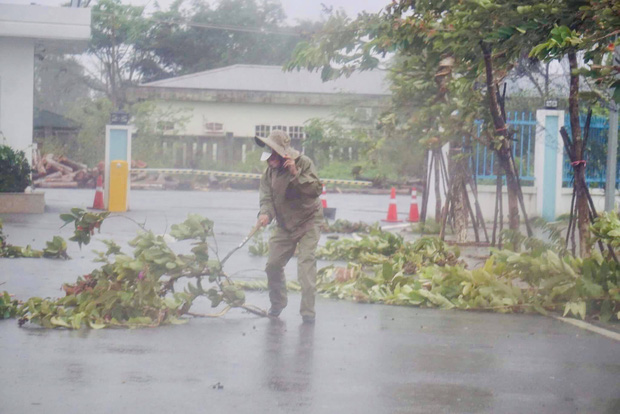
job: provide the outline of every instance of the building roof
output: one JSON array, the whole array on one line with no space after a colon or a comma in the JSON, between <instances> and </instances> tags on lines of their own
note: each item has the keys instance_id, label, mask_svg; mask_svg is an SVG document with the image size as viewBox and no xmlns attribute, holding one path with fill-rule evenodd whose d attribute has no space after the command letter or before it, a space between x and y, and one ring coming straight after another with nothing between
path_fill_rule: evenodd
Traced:
<instances>
[{"instance_id":1,"label":"building roof","mask_svg":"<svg viewBox=\"0 0 620 414\"><path fill-rule=\"evenodd\" d=\"M87 47L91 37L91 8L65 7L49 7L30 4L0 4L0 37L35 39L38 45L46 49L55 50L56 53L82 53Z\"/></svg>"},{"instance_id":2,"label":"building roof","mask_svg":"<svg viewBox=\"0 0 620 414\"><path fill-rule=\"evenodd\" d=\"M379 70L355 72L349 77L343 77L325 82L321 80L320 74L316 72L302 71L284 72L281 66L249 65L238 64L230 66L143 84L142 86L153 87L203 89L212 90L255 91L264 92L307 93L334 94L338 93L376 95L390 95L389 89L385 71Z\"/></svg>"},{"instance_id":3,"label":"building roof","mask_svg":"<svg viewBox=\"0 0 620 414\"><path fill-rule=\"evenodd\" d=\"M44 110L40 110L35 108L34 113L33 127L36 129L39 128L67 129L78 129L79 125L74 121L61 115L55 113L50 111Z\"/></svg>"}]
</instances>

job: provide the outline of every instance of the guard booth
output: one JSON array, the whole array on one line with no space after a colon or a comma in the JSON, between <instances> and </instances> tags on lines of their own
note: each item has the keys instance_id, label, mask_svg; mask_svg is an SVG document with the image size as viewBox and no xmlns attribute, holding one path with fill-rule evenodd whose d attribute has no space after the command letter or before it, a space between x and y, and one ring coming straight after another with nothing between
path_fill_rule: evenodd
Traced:
<instances>
[{"instance_id":1,"label":"guard booth","mask_svg":"<svg viewBox=\"0 0 620 414\"><path fill-rule=\"evenodd\" d=\"M130 183L129 179L131 164L131 147L132 135L131 131L134 126L128 125L129 118L129 114L122 112L114 112L111 116L111 123L106 126L105 155L105 163L104 202L106 210L118 212L128 211L129 207Z\"/></svg>"}]
</instances>

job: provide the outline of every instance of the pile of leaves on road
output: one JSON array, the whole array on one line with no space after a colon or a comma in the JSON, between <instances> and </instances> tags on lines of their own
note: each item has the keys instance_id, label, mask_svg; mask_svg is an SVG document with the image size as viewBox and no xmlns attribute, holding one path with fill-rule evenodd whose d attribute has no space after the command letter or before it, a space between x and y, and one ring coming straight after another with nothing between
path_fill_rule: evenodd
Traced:
<instances>
[{"instance_id":1,"label":"pile of leaves on road","mask_svg":"<svg viewBox=\"0 0 620 414\"><path fill-rule=\"evenodd\" d=\"M33 297L22 303L10 302L11 309L0 316L19 317L20 326L28 322L34 323L47 328L60 327L76 329L85 326L96 329L108 327L153 327L158 325L183 323L195 299L201 296L207 297L214 308L223 302L229 307L243 307L249 310L245 303L245 293L231 282L222 271L219 260L211 260L209 256L210 245L206 240L213 236L213 221L191 214L185 222L171 227L170 235L177 240L192 240L191 254L177 254L168 246L163 235L156 235L149 231L142 231L129 243L134 249L133 254L125 254L114 241L104 241L108 248L106 252L100 252L97 260L103 264L85 276L79 277L75 283L62 285L66 295L58 299ZM66 214L62 217L65 222L80 222L84 218L87 222L76 226L74 240L87 244L85 233L91 234L92 229L99 226L108 213L88 213L96 216L86 220L82 212L75 210L73 221ZM209 289L202 288L205 280L212 284ZM184 285L183 291L174 291L177 284Z\"/></svg>"},{"instance_id":2,"label":"pile of leaves on road","mask_svg":"<svg viewBox=\"0 0 620 414\"><path fill-rule=\"evenodd\" d=\"M66 252L67 248L66 240L59 236L54 236L52 240L46 242L46 247L42 250L33 249L29 244L25 247L9 244L7 240L8 236L3 231L3 223L0 218L0 258L39 258L43 257L48 258L57 258L70 259Z\"/></svg>"},{"instance_id":3,"label":"pile of leaves on road","mask_svg":"<svg viewBox=\"0 0 620 414\"><path fill-rule=\"evenodd\" d=\"M379 231L379 224L377 223L371 225L361 222L353 222L343 219L339 219L330 225L327 221L321 225L320 229L322 233L329 234L339 233L340 234L363 233L369 233L372 231ZM253 237L252 243L249 247L249 254L253 256L268 256L269 252L269 242L268 244L269 235L273 232L275 224L273 222L271 225L258 231Z\"/></svg>"},{"instance_id":4,"label":"pile of leaves on road","mask_svg":"<svg viewBox=\"0 0 620 414\"><path fill-rule=\"evenodd\" d=\"M268 226L260 229L255 233L252 239L252 244L248 248L249 254L253 256L264 257L268 256L269 252L269 244L268 240L274 229L274 225L273 223Z\"/></svg>"},{"instance_id":5,"label":"pile of leaves on road","mask_svg":"<svg viewBox=\"0 0 620 414\"><path fill-rule=\"evenodd\" d=\"M8 292L5 291L0 294L0 319L7 319L15 317L18 313L20 305L18 300L13 298Z\"/></svg>"},{"instance_id":6,"label":"pile of leaves on road","mask_svg":"<svg viewBox=\"0 0 620 414\"><path fill-rule=\"evenodd\" d=\"M607 253L594 252L589 258L578 258L570 254L557 236L548 242L527 238L521 239L523 251L493 250L483 267L470 270L459 258L459 251L436 238L426 237L410 242L397 234L375 230L367 234L329 242L317 251L320 257L330 260L347 261L346 267L333 265L319 271L318 291L326 296L360 302L506 312L556 312L581 318L593 317L603 321L620 319L620 265ZM210 260L208 238L213 236L213 222L196 215L191 215L184 223L172 227L171 236L178 240L193 240L191 254L177 254L169 248L163 236L147 231L140 232L130 244L134 249L133 254L126 254L112 241L105 241L108 250L99 254L101 267L78 279L75 283L62 286L67 296L59 299L30 298L23 303L17 302L5 292L0 303L0 317L19 317L20 324L31 322L47 327L79 328L86 325L92 328L117 327L151 327L163 324L184 322L195 299L203 295L211 300L212 306L241 307L247 308L242 288L266 289L264 281L234 283L223 273L219 260ZM613 246L619 246L620 222L614 213L599 217L593 226L593 243L600 239ZM299 289L295 283L288 282L289 289ZM212 287L206 289L201 285L208 280ZM180 283L184 286L183 291L174 291Z\"/></svg>"},{"instance_id":7,"label":"pile of leaves on road","mask_svg":"<svg viewBox=\"0 0 620 414\"><path fill-rule=\"evenodd\" d=\"M326 222L322 225L321 230L324 233L338 233L342 234L359 233L369 233L373 230L379 230L379 224L377 223L371 225L361 221L357 222L352 222L348 220L344 219L338 219L331 224Z\"/></svg>"},{"instance_id":8,"label":"pile of leaves on road","mask_svg":"<svg viewBox=\"0 0 620 414\"><path fill-rule=\"evenodd\" d=\"M406 242L401 235L376 229L367 234L357 235L353 238L346 238L338 240L330 240L316 252L318 257L329 260L342 260L353 261L362 265L367 265L391 263L396 271L402 271L406 274L413 274L418 268L432 264L442 265L455 265L462 262L458 259L460 253L457 247L449 247L443 242L437 238L425 237L413 242Z\"/></svg>"},{"instance_id":9,"label":"pile of leaves on road","mask_svg":"<svg viewBox=\"0 0 620 414\"><path fill-rule=\"evenodd\" d=\"M604 321L620 319L620 265L609 256L596 252L587 258L577 258L569 254L555 233L555 243L528 238L520 239L526 251L494 250L482 268L470 270L458 259L458 251L449 249L440 239L425 237L413 242L405 242L399 235L375 232L370 235L327 243L319 252L320 257L332 260L345 260L349 262L346 267L330 266L321 270L319 289L325 296L362 302L464 309L469 310L491 310L501 312L558 311L565 315L572 315L583 319L588 315ZM613 213L599 217L593 227L594 236L604 238L605 242L617 246L620 239L620 220ZM556 227L550 226L547 230L556 231Z\"/></svg>"}]
</instances>

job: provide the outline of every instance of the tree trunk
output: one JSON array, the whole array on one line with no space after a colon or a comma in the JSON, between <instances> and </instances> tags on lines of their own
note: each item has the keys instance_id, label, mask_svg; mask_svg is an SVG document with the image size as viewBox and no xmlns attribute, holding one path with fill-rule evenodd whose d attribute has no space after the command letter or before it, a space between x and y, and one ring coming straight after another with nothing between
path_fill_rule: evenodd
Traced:
<instances>
[{"instance_id":1,"label":"tree trunk","mask_svg":"<svg viewBox=\"0 0 620 414\"><path fill-rule=\"evenodd\" d=\"M483 42L480 45L482 49L484 57L486 73L487 94L489 101L489 107L492 117L495 129L495 137L499 136L502 138L500 147L496 152L501 165L506 177L508 200L508 211L509 229L519 231L519 202L518 197L520 190L519 185L514 167L511 161L511 145L506 123L501 114L501 111L497 97L498 93L497 85L494 80L491 52L491 47Z\"/></svg>"},{"instance_id":2,"label":"tree trunk","mask_svg":"<svg viewBox=\"0 0 620 414\"><path fill-rule=\"evenodd\" d=\"M434 165L435 179L434 183L436 200L435 213L435 219L438 223L441 222L442 212L441 182L441 170L440 161L439 157L441 153L441 148L437 149L433 149Z\"/></svg>"},{"instance_id":3,"label":"tree trunk","mask_svg":"<svg viewBox=\"0 0 620 414\"><path fill-rule=\"evenodd\" d=\"M457 140L453 140L450 145L450 150L449 169L450 177L452 209L453 209L454 217L456 240L459 244L467 241L468 218L468 211L465 199L466 193L465 180L468 176L467 165L467 159L462 152L461 143Z\"/></svg>"},{"instance_id":4,"label":"tree trunk","mask_svg":"<svg viewBox=\"0 0 620 414\"><path fill-rule=\"evenodd\" d=\"M430 151L425 151L424 163L423 172L424 182L422 194L422 202L420 214L420 222L425 224L426 219L428 199L429 193L429 163L430 155L429 157Z\"/></svg>"},{"instance_id":5,"label":"tree trunk","mask_svg":"<svg viewBox=\"0 0 620 414\"><path fill-rule=\"evenodd\" d=\"M574 186L576 195L577 227L579 231L579 247L581 257L587 257L591 253L588 245L589 233L589 210L586 187L584 189L585 179L585 162L582 162L585 154L579 117L579 103L578 99L579 89L579 75L575 73L578 67L576 52L568 52L568 56L570 71L569 112L572 136L573 152L575 156L574 175Z\"/></svg>"}]
</instances>

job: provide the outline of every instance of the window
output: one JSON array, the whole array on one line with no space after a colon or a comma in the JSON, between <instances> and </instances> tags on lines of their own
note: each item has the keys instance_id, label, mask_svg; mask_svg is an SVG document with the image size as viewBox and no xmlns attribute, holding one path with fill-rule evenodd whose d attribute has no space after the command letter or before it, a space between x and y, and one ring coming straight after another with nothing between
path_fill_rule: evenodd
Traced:
<instances>
[{"instance_id":1,"label":"window","mask_svg":"<svg viewBox=\"0 0 620 414\"><path fill-rule=\"evenodd\" d=\"M286 126L276 125L274 126L272 126L272 131L279 130L286 132L287 132L287 128Z\"/></svg>"},{"instance_id":2,"label":"window","mask_svg":"<svg viewBox=\"0 0 620 414\"><path fill-rule=\"evenodd\" d=\"M369 121L372 117L372 112L373 114L372 108L364 107L358 107L356 108L355 109L355 114L357 119L361 121Z\"/></svg>"},{"instance_id":3,"label":"window","mask_svg":"<svg viewBox=\"0 0 620 414\"><path fill-rule=\"evenodd\" d=\"M223 123L209 122L205 124L205 128L208 133L222 133L223 131Z\"/></svg>"},{"instance_id":4,"label":"window","mask_svg":"<svg viewBox=\"0 0 620 414\"><path fill-rule=\"evenodd\" d=\"M267 125L256 125L255 130L255 135L261 137L266 138L269 134L271 130L271 127Z\"/></svg>"},{"instance_id":5,"label":"window","mask_svg":"<svg viewBox=\"0 0 620 414\"><path fill-rule=\"evenodd\" d=\"M302 126L293 126L289 127L289 133L291 140L301 140L305 138L304 129Z\"/></svg>"}]
</instances>

